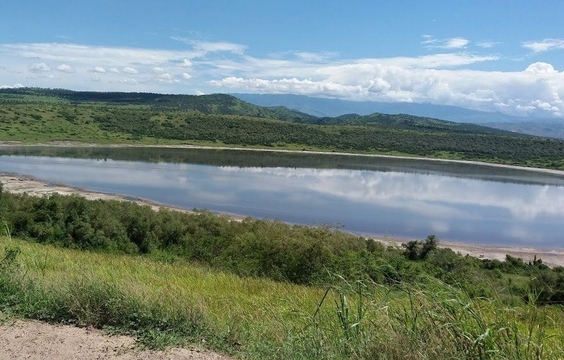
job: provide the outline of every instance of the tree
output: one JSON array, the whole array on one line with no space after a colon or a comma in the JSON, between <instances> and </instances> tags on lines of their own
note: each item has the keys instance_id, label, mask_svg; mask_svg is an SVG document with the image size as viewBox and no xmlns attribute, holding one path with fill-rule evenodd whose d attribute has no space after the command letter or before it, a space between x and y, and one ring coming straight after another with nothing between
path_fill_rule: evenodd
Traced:
<instances>
[{"instance_id":1,"label":"tree","mask_svg":"<svg viewBox=\"0 0 564 360\"><path fill-rule=\"evenodd\" d=\"M438 243L438 239L433 235L429 235L426 240L422 241L411 241L407 243L403 243L402 246L405 250L404 249L404 254L408 259L413 260L424 260L431 251L436 250Z\"/></svg>"}]
</instances>

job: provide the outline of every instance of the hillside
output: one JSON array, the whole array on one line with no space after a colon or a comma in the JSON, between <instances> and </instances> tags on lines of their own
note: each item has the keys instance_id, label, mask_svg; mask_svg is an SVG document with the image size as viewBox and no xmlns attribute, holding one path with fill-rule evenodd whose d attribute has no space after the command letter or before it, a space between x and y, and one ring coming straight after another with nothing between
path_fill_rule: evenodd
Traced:
<instances>
[{"instance_id":1,"label":"hillside","mask_svg":"<svg viewBox=\"0 0 564 360\"><path fill-rule=\"evenodd\" d=\"M458 123L477 124L493 128L531 135L564 139L564 120L556 118L547 118L511 116L497 112L488 112L472 110L455 106L420 103L397 102L393 103L364 101L349 101L337 99L318 98L301 95L285 94L260 94L244 93L246 94L232 94L240 99L256 105L268 107L277 106L282 106L323 118L327 117L331 118L340 117L345 114L358 114L363 116L375 113L401 114L452 121Z\"/></svg>"},{"instance_id":2,"label":"hillside","mask_svg":"<svg viewBox=\"0 0 564 360\"><path fill-rule=\"evenodd\" d=\"M216 146L244 146L268 148L388 154L470 160L559 169L564 169L564 141L526 136L470 124L463 124L408 115L373 114L366 116L348 115L335 118L317 118L283 108L263 108L246 103L231 96L220 94L200 96L133 93L105 93L36 89L5 89L0 91L0 140L33 143L56 141L75 141L106 144L128 143L145 144L196 144Z\"/></svg>"},{"instance_id":3,"label":"hillside","mask_svg":"<svg viewBox=\"0 0 564 360\"><path fill-rule=\"evenodd\" d=\"M145 106L157 109L167 110L187 111L199 114L234 115L283 120L306 120L314 117L310 115L279 106L271 109L258 106L241 100L233 96L224 94L199 95L182 95L147 93L107 92L74 91L62 89L18 88L16 89L0 89L0 101L19 102L48 102L75 105L81 104L102 105L128 105Z\"/></svg>"},{"instance_id":4,"label":"hillside","mask_svg":"<svg viewBox=\"0 0 564 360\"><path fill-rule=\"evenodd\" d=\"M331 98L319 98L302 95L286 94L269 94L237 93L232 95L244 101L264 107L283 106L320 117L336 117L345 114L354 113L362 115L367 115L375 113L402 114L447 120L456 122L477 124L514 122L523 118L506 115L496 112L488 112L472 110L460 107L447 105L439 105L427 103L399 102L350 101Z\"/></svg>"}]
</instances>

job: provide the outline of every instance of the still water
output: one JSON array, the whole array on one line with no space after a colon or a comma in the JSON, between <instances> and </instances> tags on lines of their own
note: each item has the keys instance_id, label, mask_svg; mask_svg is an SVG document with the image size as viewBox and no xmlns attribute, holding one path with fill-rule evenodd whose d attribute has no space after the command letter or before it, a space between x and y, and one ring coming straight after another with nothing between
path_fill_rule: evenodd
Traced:
<instances>
[{"instance_id":1,"label":"still water","mask_svg":"<svg viewBox=\"0 0 564 360\"><path fill-rule=\"evenodd\" d=\"M564 247L564 176L560 175L477 165L415 160L375 158L371 157L222 150L115 148L81 148L19 147L0 149L0 171L33 175L39 179L134 197L140 197L188 209L197 208L301 224L320 225L326 224L356 233L422 239L431 233L443 240L501 245L514 245L542 247Z\"/></svg>"}]
</instances>

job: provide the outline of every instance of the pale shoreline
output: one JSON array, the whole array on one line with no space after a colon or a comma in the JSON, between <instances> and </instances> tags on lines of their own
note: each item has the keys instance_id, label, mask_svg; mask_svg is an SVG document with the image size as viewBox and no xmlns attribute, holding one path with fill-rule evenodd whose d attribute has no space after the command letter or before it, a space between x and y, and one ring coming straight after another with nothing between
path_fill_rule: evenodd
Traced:
<instances>
[{"instance_id":1,"label":"pale shoreline","mask_svg":"<svg viewBox=\"0 0 564 360\"><path fill-rule=\"evenodd\" d=\"M191 213L193 212L183 208L175 207L149 200L135 197L135 198L117 194L111 194L93 191L87 189L74 187L59 183L53 183L36 179L32 176L10 173L0 173L0 181L3 185L4 191L12 193L26 193L32 196L42 196L55 193L62 195L79 195L90 200L108 200L131 201L141 205L146 205L157 211L162 208ZM500 246L440 241L439 246L445 248L449 248L461 254L481 258L504 260L507 254L522 259L527 262L536 257L542 259L543 263L549 266L564 266L564 248L546 248L534 247ZM411 239L401 239L375 235L365 235L368 237L388 245L398 246ZM233 214L218 213L218 215L227 216L238 221L246 217Z\"/></svg>"},{"instance_id":2,"label":"pale shoreline","mask_svg":"<svg viewBox=\"0 0 564 360\"><path fill-rule=\"evenodd\" d=\"M149 145L145 144L108 144L86 143L74 141L53 141L48 143L28 144L17 141L0 141L0 147L9 147L13 146L18 147L32 146L63 147L97 147L120 148L160 148L183 149L231 150L282 153L309 154L326 155L353 156L380 158L415 160L454 163L485 166L544 173L559 175L564 177L564 170L547 169L513 165L484 162L478 161L422 157L412 156L408 156L377 154L339 152L324 151L277 149L240 147L220 146L205 146L201 145L179 144L174 145L158 144Z\"/></svg>"}]
</instances>

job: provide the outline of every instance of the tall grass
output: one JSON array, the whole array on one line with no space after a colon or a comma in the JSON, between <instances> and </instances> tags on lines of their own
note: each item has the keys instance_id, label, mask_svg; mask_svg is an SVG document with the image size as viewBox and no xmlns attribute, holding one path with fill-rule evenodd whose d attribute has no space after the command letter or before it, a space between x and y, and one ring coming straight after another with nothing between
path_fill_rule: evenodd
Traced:
<instances>
[{"instance_id":1,"label":"tall grass","mask_svg":"<svg viewBox=\"0 0 564 360\"><path fill-rule=\"evenodd\" d=\"M103 328L110 332L130 334L138 337L141 345L156 348L177 344L198 344L243 358L258 359L557 359L564 358L564 310L560 307L538 307L533 302L517 306L508 306L498 299L472 299L462 291L430 278L424 278L416 285L381 286L364 282L348 282L343 279L328 289L294 285L262 279L243 278L180 262L167 263L143 257L82 252L29 243L5 237L0 239L0 304L0 311L6 315Z\"/></svg>"}]
</instances>

